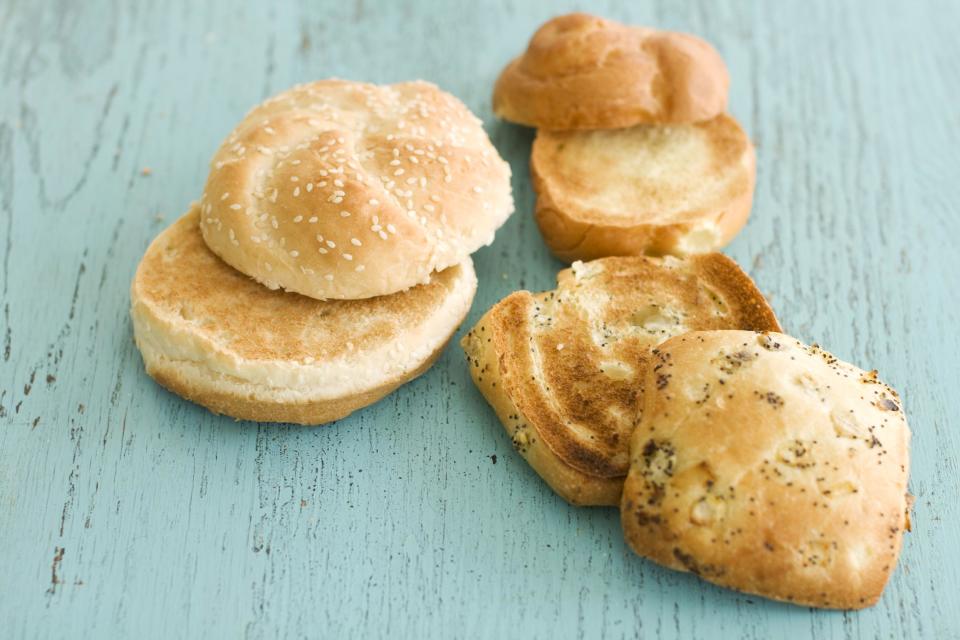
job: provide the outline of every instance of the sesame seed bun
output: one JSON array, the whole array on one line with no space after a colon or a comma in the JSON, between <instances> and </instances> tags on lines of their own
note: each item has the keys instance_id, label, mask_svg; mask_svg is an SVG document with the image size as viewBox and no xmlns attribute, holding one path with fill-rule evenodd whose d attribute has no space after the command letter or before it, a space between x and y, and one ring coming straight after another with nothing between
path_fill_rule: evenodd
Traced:
<instances>
[{"instance_id":1,"label":"sesame seed bun","mask_svg":"<svg viewBox=\"0 0 960 640\"><path fill-rule=\"evenodd\" d=\"M640 125L625 129L562 132L538 131L531 155L531 176L537 196L535 216L545 241L556 256L567 261L589 260L612 255L681 255L714 251L726 245L743 228L751 211L756 175L755 151L748 137L733 117L724 114L703 123L670 125Z\"/></svg>"},{"instance_id":2,"label":"sesame seed bun","mask_svg":"<svg viewBox=\"0 0 960 640\"><path fill-rule=\"evenodd\" d=\"M505 68L495 85L493 103L495 113L504 119L524 125L553 130L619 128L636 125L693 122L711 119L726 109L729 78L725 64L716 50L705 41L690 35L627 25L582 13L575 13L555 18L542 25L533 36L526 51Z\"/></svg>"},{"instance_id":3,"label":"sesame seed bun","mask_svg":"<svg viewBox=\"0 0 960 640\"><path fill-rule=\"evenodd\" d=\"M321 301L296 294L267 289L219 260L206 246L198 229L199 211L197 206L153 240L139 266L131 288L134 335L149 375L170 390L213 411L248 420L319 424L335 420L376 401L429 368L469 310L476 288L476 279L470 259L436 274L430 283L406 291L373 299L342 301Z\"/></svg>"},{"instance_id":4,"label":"sesame seed bun","mask_svg":"<svg viewBox=\"0 0 960 640\"><path fill-rule=\"evenodd\" d=\"M391 294L429 281L432 273L463 262L476 249L493 241L494 233L513 210L509 167L499 156L477 119L458 99L423 81L382 86L338 80L326 80L293 87L254 108L228 137L214 157L201 203L201 229L207 245L228 264L270 288L281 288L318 299L358 299Z\"/></svg>"},{"instance_id":5,"label":"sesame seed bun","mask_svg":"<svg viewBox=\"0 0 960 640\"><path fill-rule=\"evenodd\" d=\"M621 516L626 540L637 553L674 569L692 572L711 582L766 597L816 607L859 609L876 603L897 562L904 531L909 527L907 493L910 433L898 393L870 373L842 361L817 346L806 345L784 334L710 330L674 337L659 346L642 384L640 420L631 438L631 464L623 492Z\"/></svg>"}]
</instances>

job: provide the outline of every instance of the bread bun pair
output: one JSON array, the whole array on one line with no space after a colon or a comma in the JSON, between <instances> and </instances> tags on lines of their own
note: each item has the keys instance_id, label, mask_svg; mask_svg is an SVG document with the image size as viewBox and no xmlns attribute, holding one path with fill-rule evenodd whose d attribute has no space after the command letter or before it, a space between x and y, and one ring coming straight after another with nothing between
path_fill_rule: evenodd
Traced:
<instances>
[{"instance_id":1,"label":"bread bun pair","mask_svg":"<svg viewBox=\"0 0 960 640\"><path fill-rule=\"evenodd\" d=\"M653 349L667 338L694 330L721 329L781 330L779 323L760 291L734 261L717 252L683 258L611 257L574 265L558 273L556 290L540 293L517 291L495 304L462 340L473 379L497 413L515 448L559 495L574 505L618 505L629 464L629 441L634 428L637 393Z\"/></svg>"},{"instance_id":2,"label":"bread bun pair","mask_svg":"<svg viewBox=\"0 0 960 640\"><path fill-rule=\"evenodd\" d=\"M525 53L505 67L494 88L494 111L503 119L538 128L531 156L531 173L537 197L535 216L545 240L555 255L564 260L589 260L610 255L680 255L713 251L727 244L746 222L751 208L756 173L754 148L744 131L726 111L729 76L722 58L708 43L689 35L631 26L580 13L553 18L535 33Z\"/></svg>"},{"instance_id":3,"label":"bread bun pair","mask_svg":"<svg viewBox=\"0 0 960 640\"><path fill-rule=\"evenodd\" d=\"M895 565L908 519L909 432L899 396L872 373L842 362L828 352L782 334L778 320L750 279L727 257L714 253L683 258L612 257L575 265L559 274L557 290L536 294L515 292L490 309L462 341L475 383L496 412L518 452L558 494L574 505L620 505L625 539L638 554L721 585L785 601L817 607L862 608L876 603Z\"/></svg>"},{"instance_id":4,"label":"bread bun pair","mask_svg":"<svg viewBox=\"0 0 960 640\"><path fill-rule=\"evenodd\" d=\"M212 410L243 419L317 424L334 420L375 401L429 368L467 313L477 286L470 253L488 242L513 209L509 166L500 158L474 115L457 99L425 81L382 86L329 79L295 87L252 109L216 151L201 201L152 243L138 269L131 290L135 338L149 374L167 388Z\"/></svg>"}]
</instances>

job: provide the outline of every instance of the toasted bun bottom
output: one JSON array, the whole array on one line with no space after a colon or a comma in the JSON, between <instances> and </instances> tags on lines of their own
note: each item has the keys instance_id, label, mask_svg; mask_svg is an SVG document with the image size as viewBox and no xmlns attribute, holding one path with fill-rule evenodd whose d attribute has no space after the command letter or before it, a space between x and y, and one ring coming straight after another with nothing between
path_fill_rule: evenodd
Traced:
<instances>
[{"instance_id":1,"label":"toasted bun bottom","mask_svg":"<svg viewBox=\"0 0 960 640\"><path fill-rule=\"evenodd\" d=\"M476 278L470 260L433 275L431 282L397 294L361 300L324 301L266 288L225 264L206 247L198 227L196 208L159 235L147 250L131 286L133 331L148 373L167 388L218 413L241 419L317 424L334 420L375 401L430 368L467 313L476 289Z\"/></svg>"},{"instance_id":2,"label":"toasted bun bottom","mask_svg":"<svg viewBox=\"0 0 960 640\"><path fill-rule=\"evenodd\" d=\"M648 255L684 255L715 251L728 244L745 225L751 211L756 179L756 154L745 132L731 116L724 115L707 122L667 127L649 125L614 131L580 132L538 132L531 158L531 177L537 196L535 217L546 244L557 257L566 261L591 260L607 256Z\"/></svg>"},{"instance_id":3,"label":"toasted bun bottom","mask_svg":"<svg viewBox=\"0 0 960 640\"><path fill-rule=\"evenodd\" d=\"M249 383L215 373L199 365L169 359L160 354L144 353L144 360L147 373L164 388L217 414L223 414L242 420L289 423L304 425L320 425L341 419L359 409L379 401L405 383L423 374L434 364L451 337L451 333L440 348L434 351L423 364L408 374L362 392L339 398L326 400L303 400L283 390Z\"/></svg>"},{"instance_id":4,"label":"toasted bun bottom","mask_svg":"<svg viewBox=\"0 0 960 640\"><path fill-rule=\"evenodd\" d=\"M523 413L514 402L510 394L505 392L498 352L506 352L508 348L501 336L491 326L489 311L460 343L468 358L472 380L494 410L511 441L514 448L553 491L574 506L616 506L620 504L624 477L605 478L579 471L555 454L540 436L536 428L529 424Z\"/></svg>"}]
</instances>

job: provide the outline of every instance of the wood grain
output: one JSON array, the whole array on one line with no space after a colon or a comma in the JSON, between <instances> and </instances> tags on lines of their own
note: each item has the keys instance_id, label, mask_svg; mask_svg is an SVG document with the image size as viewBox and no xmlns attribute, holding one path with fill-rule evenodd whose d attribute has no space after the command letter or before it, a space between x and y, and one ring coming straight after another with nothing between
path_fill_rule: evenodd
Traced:
<instances>
[{"instance_id":1,"label":"wood grain","mask_svg":"<svg viewBox=\"0 0 960 640\"><path fill-rule=\"evenodd\" d=\"M12 638L95 637L329 637L960 638L960 434L948 422L956 405L960 275L960 76L956 2L598 2L592 10L610 17L699 33L716 44L732 70L731 109L758 143L759 180L753 219L727 252L754 274L790 332L880 374L902 392L914 434L911 488L918 501L900 564L879 606L860 613L823 612L777 604L723 590L642 561L624 547L615 510L568 508L515 456L495 417L471 384L459 350L451 347L431 372L378 404L330 427L312 429L239 423L214 416L163 391L144 375L128 322L128 284L146 243L200 194L209 156L250 105L296 82L333 75L382 82L423 77L457 94L484 119L496 145L513 166L517 212L491 245L475 256L481 286L468 323L515 288L549 289L559 264L548 255L533 223L527 164L532 132L492 120L488 98L497 73L540 23L574 3L495 1L234 3L225 0L146 2L1 2L0 7L0 311L0 636Z\"/></svg>"}]
</instances>

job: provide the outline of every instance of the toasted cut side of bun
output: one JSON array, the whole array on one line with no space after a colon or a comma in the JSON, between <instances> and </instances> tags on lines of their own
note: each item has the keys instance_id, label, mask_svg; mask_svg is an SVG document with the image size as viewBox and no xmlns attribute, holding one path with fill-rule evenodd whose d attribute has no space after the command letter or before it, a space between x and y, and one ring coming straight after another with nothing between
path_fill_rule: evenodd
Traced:
<instances>
[{"instance_id":1,"label":"toasted cut side of bun","mask_svg":"<svg viewBox=\"0 0 960 640\"><path fill-rule=\"evenodd\" d=\"M908 518L909 431L900 398L894 390L878 380L876 371L867 372L842 361L815 345L808 346L786 335L740 331L691 332L661 344L645 377L641 421L632 437L630 470L622 497L622 522L627 541L637 553L675 570L690 571L713 583L770 598L815 607L858 609L875 604L896 564Z\"/></svg>"},{"instance_id":2,"label":"toasted cut side of bun","mask_svg":"<svg viewBox=\"0 0 960 640\"><path fill-rule=\"evenodd\" d=\"M724 114L704 123L665 126L645 125L625 129L573 132L538 131L531 156L531 176L537 196L535 216L545 242L556 256L567 261L588 260L611 255L681 255L714 251L726 245L745 224L751 210L756 174L755 151L746 133L731 116Z\"/></svg>"},{"instance_id":3,"label":"toasted cut side of bun","mask_svg":"<svg viewBox=\"0 0 960 640\"><path fill-rule=\"evenodd\" d=\"M476 279L470 259L436 274L429 283L389 296L361 300L321 301L292 293L267 289L218 259L204 244L198 224L199 211L196 207L153 240L138 268L131 289L134 334L148 373L166 388L217 413L247 420L320 424L338 419L376 401L428 369L469 311L476 288Z\"/></svg>"},{"instance_id":4,"label":"toasted cut side of bun","mask_svg":"<svg viewBox=\"0 0 960 640\"><path fill-rule=\"evenodd\" d=\"M500 117L519 124L553 130L622 128L642 124L685 123L711 119L726 109L729 77L725 64L717 51L708 43L691 35L626 25L579 12L554 18L538 28L523 54L508 64L496 82L493 99L494 112Z\"/></svg>"},{"instance_id":5,"label":"toasted cut side of bun","mask_svg":"<svg viewBox=\"0 0 960 640\"><path fill-rule=\"evenodd\" d=\"M781 329L772 311L749 277L731 260L721 254L705 254L683 259L674 258L618 257L577 264L559 273L557 290L541 293L515 292L492 307L462 340L474 382L495 410L518 452L560 496L575 505L618 505L629 462L628 442L636 420L636 397L652 348L668 337L693 330L718 328Z\"/></svg>"},{"instance_id":6,"label":"toasted cut side of bun","mask_svg":"<svg viewBox=\"0 0 960 640\"><path fill-rule=\"evenodd\" d=\"M428 282L434 273L463 262L473 251L493 241L494 234L513 210L509 165L501 159L476 117L458 99L427 82L407 82L383 86L339 80L326 80L296 86L275 96L251 110L227 138L214 156L201 202L201 227L206 244L224 261L268 287L284 289L319 299L358 299L386 295Z\"/></svg>"}]
</instances>

